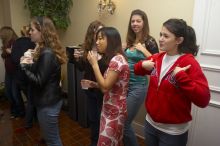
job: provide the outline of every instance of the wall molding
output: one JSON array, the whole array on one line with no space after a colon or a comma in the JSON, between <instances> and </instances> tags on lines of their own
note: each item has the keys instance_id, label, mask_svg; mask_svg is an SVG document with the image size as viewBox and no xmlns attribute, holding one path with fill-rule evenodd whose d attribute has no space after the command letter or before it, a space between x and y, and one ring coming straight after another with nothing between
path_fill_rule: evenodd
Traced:
<instances>
[{"instance_id":1,"label":"wall molding","mask_svg":"<svg viewBox=\"0 0 220 146\"><path fill-rule=\"evenodd\" d=\"M132 126L135 132L135 135L143 139L144 139L144 125L141 125L141 124L134 121L132 122Z\"/></svg>"},{"instance_id":2,"label":"wall molding","mask_svg":"<svg viewBox=\"0 0 220 146\"><path fill-rule=\"evenodd\" d=\"M207 78L211 78L210 79L213 85L209 85L210 90L213 94L209 103L210 111L213 115L218 114L220 107L220 101L216 101L220 94L220 87L217 87L219 82L217 77L220 73L220 64L219 66L220 52L218 43L219 41L219 31L220 27L219 26L220 22L218 18L219 16L220 0L195 0L194 6L193 23L192 25L195 30L197 38L197 42L200 46L198 57L201 62L205 62L204 64L200 64L203 70L207 72ZM209 123L205 121L209 119L209 115L205 115L207 119L201 116L199 108L193 105L192 112L193 117L192 125L189 131L189 138L187 146L200 146L209 144L210 145L217 145L214 143L219 142L219 138L213 138L209 137L211 132L214 135L219 135L219 130L214 128L212 131L208 130L205 127L209 126ZM206 124L205 125L198 127L200 123ZM211 107L216 108L215 110ZM214 126L219 126L217 125L211 125ZM204 135L206 139L204 139Z\"/></svg>"},{"instance_id":3,"label":"wall molding","mask_svg":"<svg viewBox=\"0 0 220 146\"><path fill-rule=\"evenodd\" d=\"M213 65L201 64L200 64L203 70L209 71L220 72L220 66Z\"/></svg>"},{"instance_id":4,"label":"wall molding","mask_svg":"<svg viewBox=\"0 0 220 146\"><path fill-rule=\"evenodd\" d=\"M209 106L215 107L220 109L220 102L212 100L210 100Z\"/></svg>"},{"instance_id":5,"label":"wall molding","mask_svg":"<svg viewBox=\"0 0 220 146\"><path fill-rule=\"evenodd\" d=\"M204 50L206 51L203 51L199 54L203 55L214 56L220 57L220 52L219 51L211 50Z\"/></svg>"},{"instance_id":6,"label":"wall molding","mask_svg":"<svg viewBox=\"0 0 220 146\"><path fill-rule=\"evenodd\" d=\"M210 85L209 87L212 92L220 93L220 87Z\"/></svg>"}]
</instances>

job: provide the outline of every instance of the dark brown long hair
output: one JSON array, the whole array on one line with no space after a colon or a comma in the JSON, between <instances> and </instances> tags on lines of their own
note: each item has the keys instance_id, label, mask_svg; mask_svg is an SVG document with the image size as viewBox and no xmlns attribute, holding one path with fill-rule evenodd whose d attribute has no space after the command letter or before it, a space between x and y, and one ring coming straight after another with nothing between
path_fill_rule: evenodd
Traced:
<instances>
[{"instance_id":1,"label":"dark brown long hair","mask_svg":"<svg viewBox=\"0 0 220 146\"><path fill-rule=\"evenodd\" d=\"M0 37L2 40L2 46L3 44L2 49L3 53L6 53L6 49L10 47L11 47L12 44L18 37L14 30L9 26L3 26L0 30Z\"/></svg>"},{"instance_id":2,"label":"dark brown long hair","mask_svg":"<svg viewBox=\"0 0 220 146\"><path fill-rule=\"evenodd\" d=\"M149 25L147 16L145 12L139 9L135 9L137 10L133 10L131 14L128 26L127 36L126 39L127 47L129 47L133 46L134 43L136 39L136 35L132 29L131 26L131 20L133 16L133 15L137 15L141 16L142 19L144 24L143 23L142 35L141 40L138 40L142 43L143 43L148 39L149 33Z\"/></svg>"},{"instance_id":3,"label":"dark brown long hair","mask_svg":"<svg viewBox=\"0 0 220 146\"><path fill-rule=\"evenodd\" d=\"M96 41L94 37L95 36L97 32L99 27L102 26L104 26L104 24L97 20L96 20L92 22L91 22L88 27L87 30L85 37L84 43L83 44L82 49L84 52L83 57L85 61L87 59L87 55L89 51L91 51L94 45L95 45L95 41Z\"/></svg>"},{"instance_id":4,"label":"dark brown long hair","mask_svg":"<svg viewBox=\"0 0 220 146\"><path fill-rule=\"evenodd\" d=\"M105 53L104 52L103 57L104 59L106 64L109 64L110 60L116 55L119 54L123 55L125 59L127 58L122 49L122 44L120 35L117 29L113 27L104 27L100 29L99 29L96 35L96 40L99 33L102 34L100 35L107 38L107 47Z\"/></svg>"},{"instance_id":5,"label":"dark brown long hair","mask_svg":"<svg viewBox=\"0 0 220 146\"><path fill-rule=\"evenodd\" d=\"M52 49L56 55L58 59L61 64L66 63L67 58L65 50L62 46L55 28L54 24L50 18L46 17L36 17L32 19L31 23L35 26L37 30L41 32L41 36L42 42L39 42L39 46L36 51L34 58L37 59L38 59L40 53L42 49L48 47Z\"/></svg>"}]
</instances>

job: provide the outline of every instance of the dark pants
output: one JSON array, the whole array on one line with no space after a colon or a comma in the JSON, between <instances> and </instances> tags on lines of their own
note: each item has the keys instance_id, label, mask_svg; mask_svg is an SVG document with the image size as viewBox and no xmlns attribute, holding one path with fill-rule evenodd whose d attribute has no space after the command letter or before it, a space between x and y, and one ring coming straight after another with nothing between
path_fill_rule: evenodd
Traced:
<instances>
[{"instance_id":1,"label":"dark pants","mask_svg":"<svg viewBox=\"0 0 220 146\"><path fill-rule=\"evenodd\" d=\"M16 76L13 74L7 74L6 72L5 77L5 91L6 91L5 93L6 95L9 99L11 103L11 114L16 117L24 116L25 112L24 104L20 91L19 86L17 84L16 80Z\"/></svg>"},{"instance_id":2,"label":"dark pants","mask_svg":"<svg viewBox=\"0 0 220 146\"><path fill-rule=\"evenodd\" d=\"M186 146L188 138L188 131L180 135L171 135L163 132L155 128L146 121L145 122L145 141L147 146Z\"/></svg>"},{"instance_id":3,"label":"dark pants","mask_svg":"<svg viewBox=\"0 0 220 146\"><path fill-rule=\"evenodd\" d=\"M33 101L31 94L32 96L31 92L30 87L26 87L25 89L26 91L27 103L26 108L25 123L25 127L29 128L32 127L34 118L35 120L37 119L36 110L35 105L34 107L33 103L32 99Z\"/></svg>"},{"instance_id":4,"label":"dark pants","mask_svg":"<svg viewBox=\"0 0 220 146\"><path fill-rule=\"evenodd\" d=\"M91 133L91 144L92 146L96 146L98 141L99 133L100 120L101 108L102 110L103 94L102 95L101 91L89 89L90 90L85 90L85 92L87 96L88 115L89 122Z\"/></svg>"},{"instance_id":5,"label":"dark pants","mask_svg":"<svg viewBox=\"0 0 220 146\"><path fill-rule=\"evenodd\" d=\"M31 128L33 124L33 120L34 118L37 119L36 108L34 107L31 95L32 95L31 93L31 89L29 84L27 80L20 80L20 78L17 78L17 86L19 86L19 90L20 94L22 91L26 97L27 100L25 114L25 127L27 128Z\"/></svg>"}]
</instances>

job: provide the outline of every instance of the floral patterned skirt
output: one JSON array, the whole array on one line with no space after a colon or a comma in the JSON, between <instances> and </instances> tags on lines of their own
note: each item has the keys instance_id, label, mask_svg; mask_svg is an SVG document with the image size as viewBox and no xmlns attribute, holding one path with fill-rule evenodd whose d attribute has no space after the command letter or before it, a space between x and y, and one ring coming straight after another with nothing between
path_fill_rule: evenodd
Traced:
<instances>
[{"instance_id":1,"label":"floral patterned skirt","mask_svg":"<svg viewBox=\"0 0 220 146\"><path fill-rule=\"evenodd\" d=\"M125 121L127 117L126 102L125 100L121 100L119 105L105 104L103 104L103 105L100 122L100 129L99 138L97 146L119 146L121 141L122 141L123 135L123 130Z\"/></svg>"}]
</instances>

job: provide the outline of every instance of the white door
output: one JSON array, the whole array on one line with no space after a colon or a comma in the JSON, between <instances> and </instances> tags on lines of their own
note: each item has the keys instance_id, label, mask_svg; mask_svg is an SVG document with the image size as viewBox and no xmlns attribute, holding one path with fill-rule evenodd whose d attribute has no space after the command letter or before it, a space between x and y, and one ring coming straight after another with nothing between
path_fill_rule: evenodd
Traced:
<instances>
[{"instance_id":1,"label":"white door","mask_svg":"<svg viewBox=\"0 0 220 146\"><path fill-rule=\"evenodd\" d=\"M220 146L220 0L195 0L194 14L193 21L193 26L195 29L197 36L197 41L200 46L200 50L197 58L208 80L211 93L211 97L210 104L205 109L201 109L194 106L192 111L193 119L192 126L190 130L189 137L188 146Z\"/></svg>"}]
</instances>

